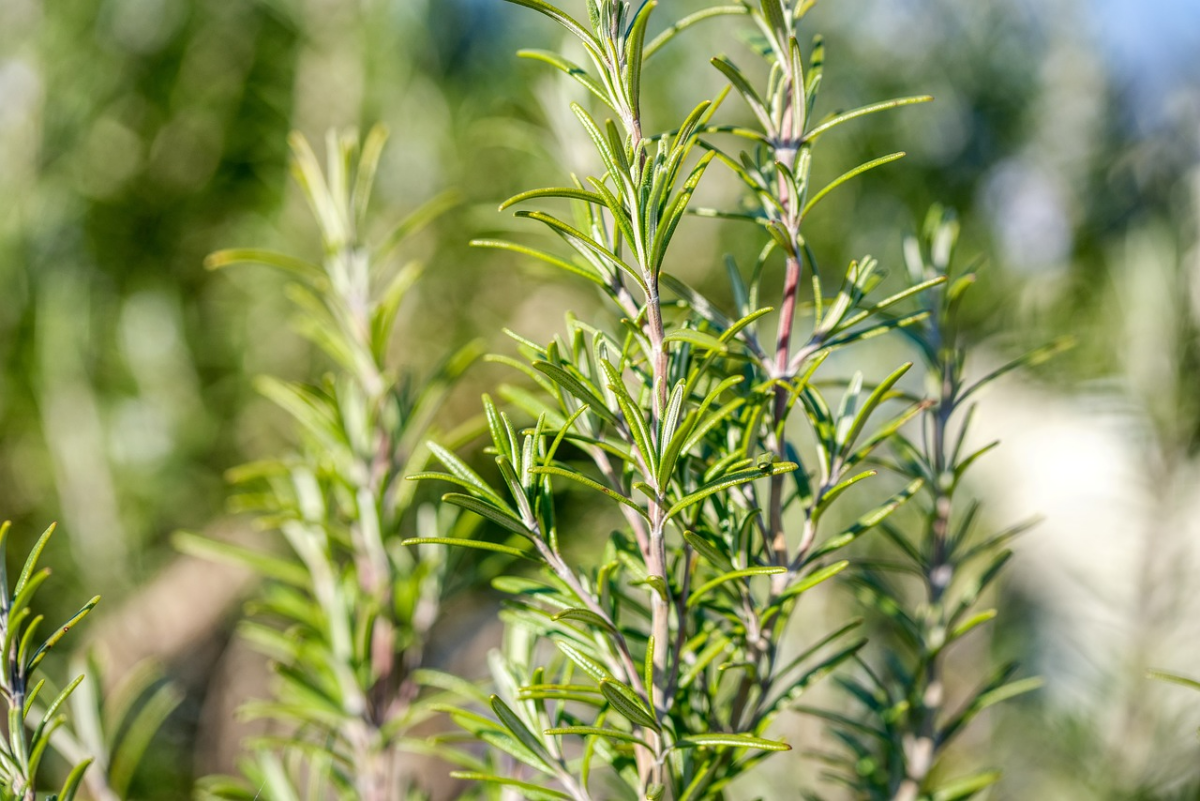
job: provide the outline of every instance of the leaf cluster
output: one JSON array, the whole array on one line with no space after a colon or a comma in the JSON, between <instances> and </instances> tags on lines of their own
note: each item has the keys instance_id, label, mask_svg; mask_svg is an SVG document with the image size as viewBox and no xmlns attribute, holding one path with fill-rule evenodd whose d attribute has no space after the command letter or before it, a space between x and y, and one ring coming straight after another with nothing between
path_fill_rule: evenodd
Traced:
<instances>
[{"instance_id":1,"label":"leaf cluster","mask_svg":"<svg viewBox=\"0 0 1200 801\"><path fill-rule=\"evenodd\" d=\"M99 597L94 597L69 619L43 636L39 631L45 618L33 611L33 597L52 572L47 568L38 568L38 561L55 528L52 524L40 537L27 557L15 582L11 584L7 569L7 558L10 524L0 523L0 639L3 643L4 666L0 673L0 696L6 704L6 736L0 742L0 797L6 801L34 801L40 766L56 733L66 722L63 706L85 678L81 675L43 703L42 694L48 681L35 672L47 655L99 602ZM76 796L85 772L93 760L85 756L72 766L59 791L49 801L69 801Z\"/></svg>"},{"instance_id":2,"label":"leaf cluster","mask_svg":"<svg viewBox=\"0 0 1200 801\"><path fill-rule=\"evenodd\" d=\"M911 282L916 285L942 281L923 295L925 317L904 329L924 361L932 402L922 409L919 440L901 432L892 437L884 464L895 474L921 481L924 489L910 507L917 519L909 525L882 524L888 557L859 560L849 573L860 601L878 622L888 642L879 665L860 658L858 675L838 677L840 687L865 710L861 719L812 709L831 721L832 730L848 754L829 758L838 769L830 774L866 799L964 799L974 797L1000 778L989 770L947 779L938 768L945 750L977 715L999 702L1037 689L1042 683L1037 678L1016 678L1016 664L1001 664L953 707L947 702L950 647L997 618L997 610L979 605L1010 559L1009 544L1028 524L981 535L981 504L966 494L962 483L970 467L998 443L993 442L973 450L968 445L975 393L1008 371L1050 356L1061 344L1035 351L971 382L965 376L966 347L958 328L959 306L974 281L973 273L955 275L951 264L959 226L951 215L936 207L929 214L922 237L909 237L905 249Z\"/></svg>"},{"instance_id":3,"label":"leaf cluster","mask_svg":"<svg viewBox=\"0 0 1200 801\"><path fill-rule=\"evenodd\" d=\"M304 138L293 136L293 171L321 231L324 257L319 265L293 256L253 249L220 251L207 260L212 268L247 262L272 266L295 279L287 290L297 309L296 328L329 357L334 369L315 384L261 378L258 389L291 416L299 435L299 453L238 467L229 477L244 490L234 498L234 509L256 513L260 527L280 532L283 550L252 549L188 534L177 535L177 546L188 552L250 566L266 580L241 626L243 635L273 660L278 678L271 698L245 704L242 714L274 720L277 731L253 744L244 768L245 778L211 777L202 786L210 797L248 799L263 791L273 798L392 798L412 781L395 770L410 728L434 715L421 691L425 648L445 594L470 584L459 580L442 551L401 541L402 525L430 536L449 529L467 537L473 525L447 512L415 514L413 487L400 478L423 467L430 454L422 444L452 383L477 356L473 345L448 356L430 375L419 377L390 368L388 360L396 314L422 268L415 262L394 269L389 258L396 247L454 204L450 196L436 198L413 212L375 246L365 240L368 201L386 134L377 127L360 143L355 133L329 136L324 170Z\"/></svg>"},{"instance_id":4,"label":"leaf cluster","mask_svg":"<svg viewBox=\"0 0 1200 801\"><path fill-rule=\"evenodd\" d=\"M897 388L910 364L873 383L855 374L833 400L815 377L833 351L927 318L928 310L892 313L945 280L935 275L889 297L875 298L882 274L869 256L848 266L836 294L827 298L801 229L808 210L838 184L877 164L866 165L807 198L811 149L820 135L849 120L905 100L811 123L824 52L818 42L805 73L794 30L810 3L743 3L679 21L647 48L642 43L654 3L590 2L587 24L540 0L513 0L554 19L580 41L593 62L591 71L551 54L534 55L587 87L617 118L600 123L580 105L572 108L595 150L597 173L569 186L525 191L501 205L568 201L576 214L570 223L560 212L519 210L566 242L568 257L521 244L488 240L477 244L517 251L597 284L615 316L612 327L592 325L567 315L565 334L543 345L512 334L519 355L490 357L522 373L525 384L500 388L502 404L484 396L489 445L501 482L495 486L447 449L429 446L445 469L413 476L456 485L442 500L490 521L509 535L505 542L442 541L530 559L540 566L534 575L507 574L492 583L510 598L504 614L510 645L493 665L497 694L451 711L462 727L497 751L489 769L461 775L537 798L713 798L772 753L790 748L767 730L813 683L854 658L865 644L853 619L784 658L784 633L803 595L843 572L851 564L837 553L882 524L925 484L919 475L883 503L866 505L848 524L827 512L873 474L871 459L927 406ZM700 103L674 130L648 136L639 118L640 63L688 25L726 13L750 16L760 32L756 52L768 62L771 82L762 96L726 58L713 62L751 106L761 127L754 135L712 123L721 99ZM749 282L730 261L731 302L715 303L667 272L666 250L699 182L715 157L741 177L769 235ZM561 530L557 507L567 491L589 491L620 514L625 526L601 540L588 529ZM763 346L757 326L776 309L759 304L760 283L782 254L786 278L774 346ZM808 263L814 293L812 333L793 344L802 262ZM756 141L756 156L729 157L705 137L738 132ZM581 566L569 554L600 554Z\"/></svg>"}]
</instances>

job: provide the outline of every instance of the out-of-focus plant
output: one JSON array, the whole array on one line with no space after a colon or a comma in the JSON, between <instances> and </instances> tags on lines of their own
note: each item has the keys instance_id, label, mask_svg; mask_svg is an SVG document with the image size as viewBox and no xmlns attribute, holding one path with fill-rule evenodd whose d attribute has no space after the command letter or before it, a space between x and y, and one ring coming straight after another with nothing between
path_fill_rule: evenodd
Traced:
<instances>
[{"instance_id":1,"label":"out-of-focus plant","mask_svg":"<svg viewBox=\"0 0 1200 801\"><path fill-rule=\"evenodd\" d=\"M233 471L232 479L247 489L235 498L238 509L257 511L262 528L279 530L290 552L288 557L182 534L178 542L184 550L248 564L267 580L242 627L244 635L275 660L278 681L272 699L247 703L245 713L274 719L281 729L251 745L245 780L214 777L201 782L208 797L243 799L343 798L376 801L404 797L415 777L405 775L397 755L406 747L422 747L405 733L432 714L419 694L427 640L446 592L462 585L469 572L455 571L440 550L402 545L397 534L413 506L414 485L398 479L421 468L429 455L422 442L451 382L475 357L474 345L455 353L432 375L417 379L389 366L388 351L399 306L421 269L415 262L394 270L388 260L395 246L447 208L447 197L437 198L410 215L377 245L365 241L367 205L386 134L376 127L360 145L356 134L330 135L324 172L305 139L293 136L294 174L317 220L325 250L322 265L283 254L250 249L221 251L208 258L212 268L238 263L262 263L285 271L296 279L289 292L299 312L298 328L332 360L334 371L313 385L262 378L259 388L292 416L300 435L300 452L287 457L251 464ZM431 512L416 523L419 534L454 530L456 516Z\"/></svg>"},{"instance_id":2,"label":"out-of-focus plant","mask_svg":"<svg viewBox=\"0 0 1200 801\"><path fill-rule=\"evenodd\" d=\"M85 678L81 675L52 697L40 699L47 680L34 673L49 653L100 601L95 596L66 622L53 629L47 638L38 635L44 617L33 612L32 601L37 591L50 575L50 568L38 569L37 563L54 529L51 525L32 548L15 583L11 583L6 569L9 522L0 525L0 640L3 644L4 666L0 673L0 693L6 704L6 737L0 739L0 799L7 801L35 801L37 791L39 769L56 732L67 720L60 710ZM50 797L50 801L69 801L75 797L85 772L93 759L82 755L72 766L58 793Z\"/></svg>"},{"instance_id":3,"label":"out-of-focus plant","mask_svg":"<svg viewBox=\"0 0 1200 801\"><path fill-rule=\"evenodd\" d=\"M903 155L876 158L819 187L811 186L812 155L819 140L856 117L928 99L906 97L816 119L813 112L822 76L824 46L800 47L797 28L812 2L772 0L711 8L679 21L647 45L645 35L655 3L589 0L586 24L541 0L512 0L551 17L573 34L591 62L586 69L557 53L525 52L578 80L616 119L601 123L579 104L571 108L596 148L598 174L570 186L526 191L502 205L563 198L575 202L574 222L540 210L517 213L544 225L575 251L566 258L521 244L487 240L477 244L515 251L563 269L599 286L617 320L607 329L567 316L567 335L544 346L515 336L523 359L494 357L526 374L538 391L508 390L507 398L536 421L523 428L484 396L501 487L495 488L451 453L437 453L449 472L417 476L458 484L443 500L477 513L513 534L506 548L541 565L537 578L507 576L494 583L509 595L510 649L493 665L497 686L488 717L463 709L454 713L464 727L511 758L498 772L459 774L536 798L721 798L730 782L788 744L768 736L770 726L810 685L856 655L865 642L852 634L861 621L850 619L783 659L784 634L803 594L849 567L838 553L920 491L927 478L919 475L880 506L860 503L858 519L833 505L873 471L867 461L924 407L895 388L910 364L871 384L856 372L837 402L828 402L814 377L830 354L862 340L920 322L930 311L898 312L907 300L946 282L935 273L889 297L872 299L883 276L871 257L850 263L830 297L803 231L808 212L846 181ZM713 62L752 109L755 127L714 125L717 103L703 102L672 131L645 132L641 104L646 60L690 24L721 14L748 15L756 27L750 45L768 64L768 84L763 92L727 57ZM718 305L666 272L672 240L688 211L755 222L768 235L748 282L730 259L730 296ZM613 502L626 525L609 535L599 560L578 565L562 549L584 550L602 531L560 531L555 498L569 485L580 485ZM730 212L691 209L692 195L714 157L726 164L751 191L744 209ZM763 276L781 261L785 278L774 340L763 346L757 327L774 310L760 304ZM753 141L753 152L732 156L699 137L732 133ZM811 330L801 339L796 333L806 264L811 286Z\"/></svg>"},{"instance_id":4,"label":"out-of-focus plant","mask_svg":"<svg viewBox=\"0 0 1200 801\"><path fill-rule=\"evenodd\" d=\"M923 489L908 509L917 509L913 522L887 521L880 525L893 552L887 559L861 560L850 574L861 602L881 620L884 636L883 665L869 666L864 659L860 678L839 677L839 684L866 709L865 717L853 721L834 715L834 730L850 752L841 778L864 798L909 801L926 798L960 799L973 797L1000 777L994 770L948 779L937 770L945 749L979 713L996 703L1040 687L1039 678L1012 679L1018 666L1002 664L963 699L951 704L947 685L948 651L956 642L996 618L997 609L979 609L980 598L1000 574L1012 554L1006 546L1027 526L1019 525L985 536L980 534L980 502L964 490L964 478L971 466L999 443L972 450L968 446L975 395L1002 374L1049 357L1062 343L1029 353L973 381L965 374L966 346L959 329L958 311L964 295L976 281L973 273L953 275L951 264L959 228L953 217L935 207L928 216L922 236L906 240L905 259L914 286L949 278L923 294L926 316L905 329L925 364L930 398L920 417L920 436L915 442L902 432L890 442L895 459L884 462L901 476L921 482Z\"/></svg>"},{"instance_id":5,"label":"out-of-focus plant","mask_svg":"<svg viewBox=\"0 0 1200 801\"><path fill-rule=\"evenodd\" d=\"M95 801L119 801L130 797L137 771L146 763L153 740L167 719L183 700L181 690L165 677L160 667L151 661L142 662L127 674L120 676L112 688L106 692L101 685L105 670L93 653L72 655L71 672L83 677L70 697L71 725L54 732L53 747L74 764L90 758L94 764L83 776L85 795Z\"/></svg>"}]
</instances>

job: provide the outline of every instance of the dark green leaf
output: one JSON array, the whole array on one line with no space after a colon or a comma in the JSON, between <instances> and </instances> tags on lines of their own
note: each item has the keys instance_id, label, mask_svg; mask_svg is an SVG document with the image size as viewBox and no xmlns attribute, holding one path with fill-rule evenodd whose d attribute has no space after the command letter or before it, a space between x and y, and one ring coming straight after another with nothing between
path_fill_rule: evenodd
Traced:
<instances>
[{"instance_id":1,"label":"dark green leaf","mask_svg":"<svg viewBox=\"0 0 1200 801\"><path fill-rule=\"evenodd\" d=\"M533 533L507 508L503 509L475 497L458 493L448 493L442 496L442 501L462 507L494 522L511 531L530 537Z\"/></svg>"},{"instance_id":2,"label":"dark green leaf","mask_svg":"<svg viewBox=\"0 0 1200 801\"><path fill-rule=\"evenodd\" d=\"M570 726L547 729L543 733L548 736L563 736L567 735L588 736L599 736L633 743L649 749L651 747L643 740L630 733L610 728L590 726Z\"/></svg>"},{"instance_id":3,"label":"dark green leaf","mask_svg":"<svg viewBox=\"0 0 1200 801\"><path fill-rule=\"evenodd\" d=\"M490 699L490 705L505 728L527 749L549 768L550 758L541 742L515 713L497 695L492 695Z\"/></svg>"},{"instance_id":4,"label":"dark green leaf","mask_svg":"<svg viewBox=\"0 0 1200 801\"><path fill-rule=\"evenodd\" d=\"M659 732L660 727L650 710L646 706L643 700L629 687L623 683L611 678L601 679L600 685L602 693L616 711L635 725L647 727Z\"/></svg>"}]
</instances>

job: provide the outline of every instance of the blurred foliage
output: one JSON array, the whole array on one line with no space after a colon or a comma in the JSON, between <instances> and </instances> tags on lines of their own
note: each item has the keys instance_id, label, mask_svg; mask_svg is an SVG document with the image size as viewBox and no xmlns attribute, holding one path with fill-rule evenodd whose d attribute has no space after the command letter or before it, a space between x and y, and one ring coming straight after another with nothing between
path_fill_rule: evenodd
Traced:
<instances>
[{"instance_id":1,"label":"blurred foliage","mask_svg":"<svg viewBox=\"0 0 1200 801\"><path fill-rule=\"evenodd\" d=\"M212 268L249 263L277 268L294 279L285 292L296 305L296 329L323 351L335 368L315 384L259 377L259 390L292 416L302 441L300 451L278 459L260 460L229 472L242 491L234 498L238 509L256 513L258 528L278 532L292 558L202 537L179 535L180 551L247 566L262 576L265 589L247 605L248 618L238 625L243 637L271 659L275 677L271 699L243 699L241 714L272 721L272 734L248 747L247 785L226 777L205 777L197 792L215 798L339 798L372 801L416 797L428 778L404 763L405 743L425 744L408 733L434 716L429 696L420 698L427 646L441 617L442 601L481 573L473 563L455 564L439 550L406 548L401 527L429 536L468 532L476 526L445 509L414 514L415 484L404 479L423 468L430 456L423 439L443 435L429 426L452 384L477 357L477 343L446 356L438 371L418 378L386 360L399 307L424 267L415 261L396 269L395 249L455 204L440 195L416 210L380 242L364 242L362 232L387 132L375 126L361 143L355 133L328 135L324 169L305 138L292 136L294 178L303 190L322 236L322 264L292 255L254 249L219 250L205 261Z\"/></svg>"},{"instance_id":2,"label":"blurred foliage","mask_svg":"<svg viewBox=\"0 0 1200 801\"><path fill-rule=\"evenodd\" d=\"M552 99L574 90L510 56L517 45L548 35L490 0L3 0L0 7L0 508L21 537L58 518L66 535L49 552L60 582L107 595L102 621L174 558L167 534L213 521L224 501L223 469L279 449L287 424L252 388L252 375L307 376L318 359L289 334L281 279L247 271L231 280L204 272L201 259L219 246L315 241L286 177L288 131L318 136L331 126L388 124L397 136L379 171L377 218L395 220L444 188L456 188L467 200L458 222L484 236L501 233L494 203L524 187L554 181L548 149L569 156L581 146ZM1115 395L1132 419L1146 481L1160 511L1189 497L1199 439L1196 259L1200 103L1195 70L1166 88L1095 31L1106 29L1096 16L1117 3L865 0L818 3L811 16L827 41L828 109L927 90L938 102L857 125L827 151L829 170L903 147L911 156L832 195L812 217L810 240L832 265L872 251L898 276L899 238L933 200L954 206L964 222L960 253L994 253L996 262L966 308L966 337L1014 353L1063 333L1076 336L1078 348L1037 371L1040 379L1069 397L1081 388ZM1144 714L1140 684L1088 685L1095 708L1029 705L997 723L995 748L1010 757L1011 798L1053 797L1070 775L1095 777L1079 798L1175 798L1196 782L1191 727L1162 717L1145 724L1155 745L1121 758L1105 696L1131 720ZM545 286L530 294L509 254L469 250L461 235L440 227L422 245L437 258L398 323L417 370L455 344L519 319L534 340L559 324L546 310L589 300L533 267ZM225 635L215 632L191 654L165 653L169 672L189 675L189 696L150 750L153 761L189 765L207 691L193 657L211 666ZM678 118L722 83L707 61L717 34L700 26L691 41L660 56L678 75L655 104ZM678 271L701 290L724 279L714 258L725 245L684 223ZM1032 606L1023 628L1000 633L996 649L1031 650L1037 669L1070 682L1073 666L1054 664L1044 640L1045 613ZM1148 521L1168 538L1146 546L1145 586L1171 586L1170 518ZM183 768L129 783L138 798L183 798L191 778ZM1150 638L1178 608L1147 600L1138 629ZM447 417L466 418L485 370L445 404ZM1175 16L1162 25L1197 28L1196 13L1165 2L1140 13ZM47 598L50 616L70 614L76 593ZM1158 659L1153 666L1192 676L1193 664ZM535 122L558 132L553 142L533 131ZM679 0L672 15L707 5ZM1165 42L1142 40L1146 51L1166 51ZM1145 666L1123 672L1142 682Z\"/></svg>"}]
</instances>

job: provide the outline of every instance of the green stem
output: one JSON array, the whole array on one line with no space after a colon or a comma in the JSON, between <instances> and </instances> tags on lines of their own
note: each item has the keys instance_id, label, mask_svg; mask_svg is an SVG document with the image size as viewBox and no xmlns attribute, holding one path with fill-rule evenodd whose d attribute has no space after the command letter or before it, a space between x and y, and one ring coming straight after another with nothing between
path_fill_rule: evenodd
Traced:
<instances>
[{"instance_id":1,"label":"green stem","mask_svg":"<svg viewBox=\"0 0 1200 801\"><path fill-rule=\"evenodd\" d=\"M925 576L928 595L927 612L921 631L924 670L917 673L919 683L913 691L919 712L916 729L905 742L905 775L896 792L895 801L917 801L927 778L937 760L937 722L945 702L942 655L938 647L944 639L948 623L945 616L944 599L954 575L954 565L948 560L947 545L953 500L942 478L952 469L947 452L947 431L956 406L957 385L953 349L939 347L939 402L930 412L933 416L930 444L930 455L935 478L932 513L928 523L930 561ZM934 336L941 340L942 328L935 323Z\"/></svg>"}]
</instances>

